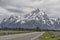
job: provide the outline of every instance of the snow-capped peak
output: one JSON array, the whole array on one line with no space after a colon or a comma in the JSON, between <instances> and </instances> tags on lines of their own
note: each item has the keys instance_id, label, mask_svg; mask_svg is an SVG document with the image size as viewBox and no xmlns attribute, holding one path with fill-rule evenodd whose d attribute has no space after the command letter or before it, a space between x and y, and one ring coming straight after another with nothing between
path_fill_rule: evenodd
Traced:
<instances>
[{"instance_id":1,"label":"snow-capped peak","mask_svg":"<svg viewBox=\"0 0 60 40\"><path fill-rule=\"evenodd\" d=\"M3 22L10 23L15 21L19 19L20 17L21 16L16 16L12 15L7 18L5 18L1 21Z\"/></svg>"},{"instance_id":2,"label":"snow-capped peak","mask_svg":"<svg viewBox=\"0 0 60 40\"><path fill-rule=\"evenodd\" d=\"M37 20L41 19L48 18L47 13L46 15L44 11L37 8L37 9L32 11L30 14L26 14L24 18L27 20Z\"/></svg>"}]
</instances>

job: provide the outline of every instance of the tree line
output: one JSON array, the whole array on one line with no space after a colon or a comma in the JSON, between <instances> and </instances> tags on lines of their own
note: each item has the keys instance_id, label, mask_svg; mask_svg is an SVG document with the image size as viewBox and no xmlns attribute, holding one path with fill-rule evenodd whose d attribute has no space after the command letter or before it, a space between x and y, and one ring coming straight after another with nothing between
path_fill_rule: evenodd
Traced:
<instances>
[{"instance_id":1,"label":"tree line","mask_svg":"<svg viewBox=\"0 0 60 40\"><path fill-rule=\"evenodd\" d=\"M0 28L0 30L10 30L21 31L40 31L40 28L39 27L31 28L32 29L24 28L19 28L21 27L17 28L19 27L14 28L2 27L4 28Z\"/></svg>"}]
</instances>

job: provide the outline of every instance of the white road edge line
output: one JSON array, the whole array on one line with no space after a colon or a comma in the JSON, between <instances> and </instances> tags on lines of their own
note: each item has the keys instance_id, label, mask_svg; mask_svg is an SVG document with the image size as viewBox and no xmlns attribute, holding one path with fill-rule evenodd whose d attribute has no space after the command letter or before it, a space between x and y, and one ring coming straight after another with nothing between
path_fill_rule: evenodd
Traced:
<instances>
[{"instance_id":1,"label":"white road edge line","mask_svg":"<svg viewBox=\"0 0 60 40\"><path fill-rule=\"evenodd\" d=\"M45 33L44 31L43 33L42 33L39 35L31 39L31 40L35 40L36 39Z\"/></svg>"}]
</instances>

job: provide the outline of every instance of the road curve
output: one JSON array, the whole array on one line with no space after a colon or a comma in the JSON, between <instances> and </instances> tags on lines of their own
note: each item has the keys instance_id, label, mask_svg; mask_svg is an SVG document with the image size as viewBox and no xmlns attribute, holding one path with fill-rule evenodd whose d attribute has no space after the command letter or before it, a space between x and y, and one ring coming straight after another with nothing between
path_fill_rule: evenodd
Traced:
<instances>
[{"instance_id":1,"label":"road curve","mask_svg":"<svg viewBox=\"0 0 60 40\"><path fill-rule=\"evenodd\" d=\"M0 40L37 40L38 37L42 35L43 35L44 32L34 32L30 33L20 34L11 35L5 36L0 36Z\"/></svg>"}]
</instances>

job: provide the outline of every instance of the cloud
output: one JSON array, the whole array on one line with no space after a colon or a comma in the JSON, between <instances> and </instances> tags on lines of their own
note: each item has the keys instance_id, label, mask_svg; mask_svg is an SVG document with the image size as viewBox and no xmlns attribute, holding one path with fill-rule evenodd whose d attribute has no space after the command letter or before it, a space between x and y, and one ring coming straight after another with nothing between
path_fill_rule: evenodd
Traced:
<instances>
[{"instance_id":1,"label":"cloud","mask_svg":"<svg viewBox=\"0 0 60 40\"><path fill-rule=\"evenodd\" d=\"M60 0L0 0L0 7L2 7L5 11L8 11L6 13L4 13L5 14L7 13L7 15L10 15L12 13L12 14L16 15L16 14L19 15L20 14L20 17L21 15L31 12L33 9L39 8L39 9L46 9L48 15L49 14L50 16L54 16L55 17L56 16L56 17L60 17ZM58 14L56 15L56 14ZM57 15L59 15L57 16Z\"/></svg>"},{"instance_id":2,"label":"cloud","mask_svg":"<svg viewBox=\"0 0 60 40\"><path fill-rule=\"evenodd\" d=\"M11 13L10 13L5 9L1 7L0 8L0 15L4 15L3 14L5 15L9 15L7 14L11 15ZM6 14L4 14L4 13L5 13Z\"/></svg>"},{"instance_id":3,"label":"cloud","mask_svg":"<svg viewBox=\"0 0 60 40\"><path fill-rule=\"evenodd\" d=\"M7 17L11 15L13 15L13 13L11 13L7 10L1 7L0 8L0 19L3 18Z\"/></svg>"}]
</instances>

